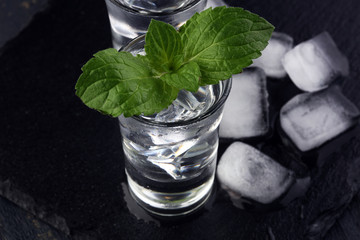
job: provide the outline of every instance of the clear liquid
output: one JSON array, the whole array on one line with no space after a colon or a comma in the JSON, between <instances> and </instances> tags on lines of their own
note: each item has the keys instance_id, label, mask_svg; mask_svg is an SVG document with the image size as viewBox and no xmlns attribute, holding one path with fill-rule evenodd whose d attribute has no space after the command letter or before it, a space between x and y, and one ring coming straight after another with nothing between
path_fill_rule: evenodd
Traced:
<instances>
[{"instance_id":1,"label":"clear liquid","mask_svg":"<svg viewBox=\"0 0 360 240\"><path fill-rule=\"evenodd\" d=\"M154 19L168 23L178 28L197 12L204 10L206 5L206 0L184 0L176 1L172 0L148 1L114 0L105 0L107 7L111 27L113 46L115 49L119 49L138 36L146 33L151 20Z\"/></svg>"},{"instance_id":2,"label":"clear liquid","mask_svg":"<svg viewBox=\"0 0 360 240\"><path fill-rule=\"evenodd\" d=\"M145 12L152 12L156 13L163 12L170 12L175 11L181 8L185 7L191 3L197 1L191 0L117 0L119 3L132 9L134 9Z\"/></svg>"},{"instance_id":3,"label":"clear liquid","mask_svg":"<svg viewBox=\"0 0 360 240\"><path fill-rule=\"evenodd\" d=\"M211 132L204 136L172 144L158 145L154 144L146 149L137 145L128 138L123 138L123 147L127 161L126 166L129 185L135 196L139 200L144 204L146 208L153 212L159 211L163 212L163 215L174 214L178 211L182 214L187 214L186 208L190 207L194 209L194 204L199 205L206 200L207 196L210 192L214 180L214 176L216 165L218 142L217 132ZM158 210L150 210L154 208Z\"/></svg>"},{"instance_id":4,"label":"clear liquid","mask_svg":"<svg viewBox=\"0 0 360 240\"><path fill-rule=\"evenodd\" d=\"M134 125L138 122L133 119L120 119L123 142L123 148L126 160L126 170L130 189L135 199L148 210L159 215L169 216L185 214L196 209L204 203L209 195L214 181L218 146L218 133L217 129L221 119L221 113L214 114L213 119L207 119L189 125L165 126L159 127L155 123L174 123L193 119L208 112L212 105L218 100L222 88L221 84L202 88L196 93L183 92L173 104L177 108L171 107L157 114L148 117L140 116L140 122L144 121L148 124ZM133 121L128 126L126 121Z\"/></svg>"}]
</instances>

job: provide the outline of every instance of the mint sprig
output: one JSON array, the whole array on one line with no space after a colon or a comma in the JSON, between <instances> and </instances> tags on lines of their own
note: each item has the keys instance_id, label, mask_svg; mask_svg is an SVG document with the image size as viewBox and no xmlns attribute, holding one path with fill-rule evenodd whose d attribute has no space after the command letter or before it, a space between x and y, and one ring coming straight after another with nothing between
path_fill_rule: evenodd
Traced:
<instances>
[{"instance_id":1,"label":"mint sprig","mask_svg":"<svg viewBox=\"0 0 360 240\"><path fill-rule=\"evenodd\" d=\"M274 27L264 19L241 8L218 7L213 9L208 9L195 15L178 31L170 25L156 20L152 20L145 38L145 48L146 56L139 55L135 56L126 52L118 52L114 49L107 49L99 52L83 66L81 75L75 87L76 93L87 106L101 112L115 117L122 114L126 117L143 114L150 115L167 108L176 98L179 91L183 89L194 92L198 90L199 86L210 84L215 84L222 80L228 79L233 74L237 74L252 63L252 59L258 58L270 39Z\"/></svg>"},{"instance_id":2,"label":"mint sprig","mask_svg":"<svg viewBox=\"0 0 360 240\"><path fill-rule=\"evenodd\" d=\"M183 45L180 34L176 30L174 27L166 23L159 21L152 20L149 26L148 31L145 37L145 50L147 58L153 63L153 68L158 70L161 72L171 72L177 69L179 62L183 53Z\"/></svg>"},{"instance_id":3,"label":"mint sprig","mask_svg":"<svg viewBox=\"0 0 360 240\"><path fill-rule=\"evenodd\" d=\"M252 59L258 58L261 54L260 51L266 47L273 31L274 27L265 20L254 14L240 8L233 8L220 7L213 9L209 9L199 14L198 13L186 22L180 29L181 38L184 45L184 49L183 53L185 62L191 61L195 62L199 65L201 72L201 85L215 84L222 80L230 78L232 74L240 73L244 68L252 64Z\"/></svg>"},{"instance_id":4,"label":"mint sprig","mask_svg":"<svg viewBox=\"0 0 360 240\"><path fill-rule=\"evenodd\" d=\"M177 97L178 91L159 78L154 76L144 56L140 56L134 57L131 53L125 52L118 52L114 49L106 49L95 54L82 68L83 72L76 85L76 93L87 106L114 117L123 114L127 117L142 113L149 115L160 111L168 106Z\"/></svg>"}]
</instances>

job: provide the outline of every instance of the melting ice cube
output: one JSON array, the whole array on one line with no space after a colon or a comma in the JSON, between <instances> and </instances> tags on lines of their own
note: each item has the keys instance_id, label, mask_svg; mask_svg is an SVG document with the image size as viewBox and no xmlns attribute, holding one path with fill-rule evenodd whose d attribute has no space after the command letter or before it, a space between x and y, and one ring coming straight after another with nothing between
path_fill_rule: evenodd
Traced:
<instances>
[{"instance_id":1,"label":"melting ice cube","mask_svg":"<svg viewBox=\"0 0 360 240\"><path fill-rule=\"evenodd\" d=\"M258 150L244 143L238 142L232 143L221 157L217 170L217 176L223 188L229 192L233 201L235 201L242 197L252 199L260 203L267 204L272 202L278 198L289 189L295 179L294 173L282 166L271 158Z\"/></svg>"},{"instance_id":2,"label":"melting ice cube","mask_svg":"<svg viewBox=\"0 0 360 240\"><path fill-rule=\"evenodd\" d=\"M305 93L297 95L283 106L280 113L280 118L281 126L286 133L295 144L301 151L307 151L317 147L341 133L355 124L360 114L356 106L345 97L337 86L334 86L327 89L313 93Z\"/></svg>"},{"instance_id":3,"label":"melting ice cube","mask_svg":"<svg viewBox=\"0 0 360 240\"><path fill-rule=\"evenodd\" d=\"M248 68L241 73L233 76L232 88L229 96L225 104L223 118L220 127L220 137L229 138L243 138L254 137L263 135L267 132L269 127L268 112L268 93L266 87L266 77L264 71L259 68Z\"/></svg>"},{"instance_id":4,"label":"melting ice cube","mask_svg":"<svg viewBox=\"0 0 360 240\"><path fill-rule=\"evenodd\" d=\"M296 86L302 90L310 92L320 90L328 86L340 75L347 75L349 71L349 64L347 59L339 50L328 32L323 32L315 37L298 45L286 54L282 60L284 68Z\"/></svg>"},{"instance_id":5,"label":"melting ice cube","mask_svg":"<svg viewBox=\"0 0 360 240\"><path fill-rule=\"evenodd\" d=\"M273 32L271 38L267 47L262 51L262 55L257 59L253 60L253 66L261 67L265 72L267 76L275 78L281 78L286 76L286 72L282 64L281 60L288 51L292 49L293 45L293 38L288 35L284 33L277 32Z\"/></svg>"}]
</instances>

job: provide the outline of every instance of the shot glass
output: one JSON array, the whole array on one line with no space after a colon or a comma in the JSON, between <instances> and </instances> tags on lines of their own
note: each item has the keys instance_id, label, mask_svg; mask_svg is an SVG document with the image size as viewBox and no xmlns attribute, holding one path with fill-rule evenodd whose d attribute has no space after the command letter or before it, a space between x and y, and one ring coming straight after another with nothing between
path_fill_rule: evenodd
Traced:
<instances>
[{"instance_id":1,"label":"shot glass","mask_svg":"<svg viewBox=\"0 0 360 240\"><path fill-rule=\"evenodd\" d=\"M205 9L207 0L105 0L107 7L111 28L113 46L115 49L119 49L137 36L145 34L148 28L151 19L167 22L177 28L178 28L188 20L192 15Z\"/></svg>"},{"instance_id":2,"label":"shot glass","mask_svg":"<svg viewBox=\"0 0 360 240\"><path fill-rule=\"evenodd\" d=\"M197 94L181 90L177 98L169 108L151 116L136 116L128 118L121 116L119 118L123 149L125 158L125 169L130 192L139 205L149 212L158 216L181 216L192 212L200 208L206 201L210 195L214 182L219 137L218 127L222 117L223 107L231 88L231 78L218 84L199 88ZM144 44L144 35L137 38L121 50L131 52L135 54L143 52Z\"/></svg>"}]
</instances>

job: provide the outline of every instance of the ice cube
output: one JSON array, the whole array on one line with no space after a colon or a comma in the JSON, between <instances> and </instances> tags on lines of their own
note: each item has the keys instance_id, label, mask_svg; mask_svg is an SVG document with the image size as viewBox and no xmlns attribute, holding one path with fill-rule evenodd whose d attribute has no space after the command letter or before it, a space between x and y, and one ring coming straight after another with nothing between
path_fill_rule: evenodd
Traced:
<instances>
[{"instance_id":1,"label":"ice cube","mask_svg":"<svg viewBox=\"0 0 360 240\"><path fill-rule=\"evenodd\" d=\"M265 72L267 76L275 78L282 78L286 76L286 72L282 64L281 60L286 53L293 48L293 38L287 34L278 32L273 32L271 38L267 47L262 51L262 56L254 60L252 66L256 66L262 68Z\"/></svg>"},{"instance_id":2,"label":"ice cube","mask_svg":"<svg viewBox=\"0 0 360 240\"><path fill-rule=\"evenodd\" d=\"M295 174L290 170L285 168L268 156L247 144L240 142L235 142L230 145L220 159L217 170L217 176L219 181L224 189L229 192L232 199L236 203L242 196L256 201L260 203L266 204L270 203L279 198L282 194L286 192L295 180Z\"/></svg>"},{"instance_id":3,"label":"ice cube","mask_svg":"<svg viewBox=\"0 0 360 240\"><path fill-rule=\"evenodd\" d=\"M305 93L297 95L284 105L280 112L280 120L281 126L284 131L294 143L301 151L307 151L319 146L343 132L355 124L360 114L356 106L347 99L341 92L338 86L332 86L332 87L313 93Z\"/></svg>"},{"instance_id":4,"label":"ice cube","mask_svg":"<svg viewBox=\"0 0 360 240\"><path fill-rule=\"evenodd\" d=\"M190 149L194 147L199 140L198 138L192 139L173 144L165 148L162 146L152 146L143 153L147 156L147 160L166 171L173 179L178 180L187 178L186 171L189 165L184 164L183 157Z\"/></svg>"},{"instance_id":5,"label":"ice cube","mask_svg":"<svg viewBox=\"0 0 360 240\"><path fill-rule=\"evenodd\" d=\"M241 73L233 76L232 88L228 98L225 104L222 122L220 125L220 137L229 138L244 138L260 136L265 134L269 130L268 109L268 93L266 87L266 77L264 71L259 68L248 68Z\"/></svg>"},{"instance_id":6,"label":"ice cube","mask_svg":"<svg viewBox=\"0 0 360 240\"><path fill-rule=\"evenodd\" d=\"M177 98L173 102L169 107L156 114L149 116L142 116L142 118L153 121L166 123L183 121L195 118L207 111L214 103L219 97L214 93L218 91L219 85L209 85L200 87L196 93L191 92L183 90L179 91Z\"/></svg>"},{"instance_id":7,"label":"ice cube","mask_svg":"<svg viewBox=\"0 0 360 240\"><path fill-rule=\"evenodd\" d=\"M221 6L228 6L224 1L220 0L208 0L207 3L205 10L206 9L211 7L213 8Z\"/></svg>"},{"instance_id":8,"label":"ice cube","mask_svg":"<svg viewBox=\"0 0 360 240\"><path fill-rule=\"evenodd\" d=\"M349 70L349 64L347 58L340 52L331 36L330 36L328 32L323 32L315 37L298 45L286 54L282 60L283 66L293 82L300 90L311 92L320 90L327 87L340 75L348 76Z\"/></svg>"}]
</instances>

